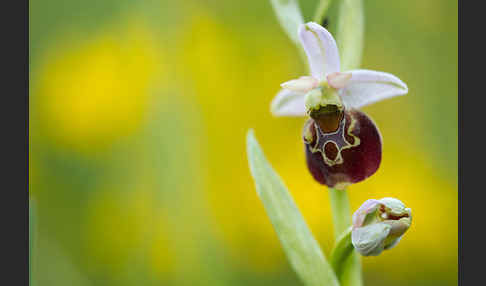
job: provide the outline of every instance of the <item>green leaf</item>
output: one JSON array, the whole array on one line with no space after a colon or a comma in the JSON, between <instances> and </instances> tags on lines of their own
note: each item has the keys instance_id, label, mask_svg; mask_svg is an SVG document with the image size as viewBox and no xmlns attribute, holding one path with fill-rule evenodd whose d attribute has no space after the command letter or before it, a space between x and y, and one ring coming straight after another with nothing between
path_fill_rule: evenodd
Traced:
<instances>
[{"instance_id":1,"label":"green leaf","mask_svg":"<svg viewBox=\"0 0 486 286\"><path fill-rule=\"evenodd\" d=\"M364 34L364 13L362 0L339 0L338 5L336 31L336 40L341 59L341 70L345 71L359 68L362 58Z\"/></svg>"},{"instance_id":2,"label":"green leaf","mask_svg":"<svg viewBox=\"0 0 486 286\"><path fill-rule=\"evenodd\" d=\"M261 200L290 263L296 273L306 285L317 286L325 285L330 286L339 286L338 281L333 271L303 218L286 187L278 175L273 169L266 159L256 139L252 130L247 133L247 151L249 162L250 170L255 182L257 193Z\"/></svg>"},{"instance_id":3,"label":"green leaf","mask_svg":"<svg viewBox=\"0 0 486 286\"><path fill-rule=\"evenodd\" d=\"M291 40L295 42L299 47L300 44L298 36L298 29L299 25L303 23L303 19L301 11L297 2L297 0L270 0L279 21L281 25Z\"/></svg>"},{"instance_id":4,"label":"green leaf","mask_svg":"<svg viewBox=\"0 0 486 286\"><path fill-rule=\"evenodd\" d=\"M330 263L335 272L337 277L340 277L342 274L344 265L347 260L354 250L351 240L351 227L349 227L336 241L334 248L331 252L330 259Z\"/></svg>"}]
</instances>

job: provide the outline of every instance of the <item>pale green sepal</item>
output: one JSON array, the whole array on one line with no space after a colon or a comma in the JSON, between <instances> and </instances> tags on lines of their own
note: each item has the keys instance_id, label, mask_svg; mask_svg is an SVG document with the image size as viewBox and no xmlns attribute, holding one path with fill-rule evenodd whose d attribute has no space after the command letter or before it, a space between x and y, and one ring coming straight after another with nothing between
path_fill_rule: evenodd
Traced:
<instances>
[{"instance_id":1,"label":"pale green sepal","mask_svg":"<svg viewBox=\"0 0 486 286\"><path fill-rule=\"evenodd\" d=\"M263 204L267 214L280 241L284 251L292 267L300 278L306 285L317 286L325 285L330 286L339 286L338 281L332 269L298 209L285 185L266 159L254 135L253 130L249 130L247 134L247 152L250 170L254 179L257 193Z\"/></svg>"}]
</instances>

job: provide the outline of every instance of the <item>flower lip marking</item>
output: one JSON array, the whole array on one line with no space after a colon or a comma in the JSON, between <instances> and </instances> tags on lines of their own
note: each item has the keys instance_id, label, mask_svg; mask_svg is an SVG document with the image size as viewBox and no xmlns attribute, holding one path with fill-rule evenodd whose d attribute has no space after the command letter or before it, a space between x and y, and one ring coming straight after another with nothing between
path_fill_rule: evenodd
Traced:
<instances>
[{"instance_id":1,"label":"flower lip marking","mask_svg":"<svg viewBox=\"0 0 486 286\"><path fill-rule=\"evenodd\" d=\"M323 133L334 133L338 128L340 121L334 125L327 122L323 125L322 123L310 117L306 122L302 134L307 166L313 178L319 183L332 188L341 188L364 180L375 173L378 169L381 161L381 137L378 130L372 120L362 112L358 110L345 110L343 113L345 120L344 128L346 141L353 146L344 147L341 151L342 163L337 164L337 150L336 145L329 143L323 147L329 160L326 162L322 152L315 149L319 130L314 126L318 125ZM326 141L321 137L323 143ZM334 128L326 128L330 126ZM359 138L359 142L355 140Z\"/></svg>"},{"instance_id":2,"label":"flower lip marking","mask_svg":"<svg viewBox=\"0 0 486 286\"><path fill-rule=\"evenodd\" d=\"M351 119L351 123L348 129L347 134L353 138L353 143L350 143L346 138L345 134L346 118L343 116L336 131L327 133L322 130L318 123L313 123L316 130L316 140L314 145L310 149L312 153L320 152L322 155L325 163L331 166L338 164L342 164L344 162L342 156L342 151L359 145L360 143L360 139L352 133L355 124L355 120ZM325 148L327 144L332 144L337 148L337 153L334 159L330 158L326 153L326 149ZM311 144L311 142L304 142L307 144Z\"/></svg>"}]
</instances>

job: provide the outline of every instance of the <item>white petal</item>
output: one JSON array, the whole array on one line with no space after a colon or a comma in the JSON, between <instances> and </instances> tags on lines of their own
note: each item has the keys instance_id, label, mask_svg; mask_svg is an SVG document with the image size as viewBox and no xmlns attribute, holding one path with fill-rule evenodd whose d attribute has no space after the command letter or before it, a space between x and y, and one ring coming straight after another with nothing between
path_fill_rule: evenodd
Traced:
<instances>
[{"instance_id":1,"label":"white petal","mask_svg":"<svg viewBox=\"0 0 486 286\"><path fill-rule=\"evenodd\" d=\"M299 37L307 55L312 75L320 80L324 79L325 75L340 71L340 62L339 55L336 43L331 34L324 28L318 24L310 21L309 23L303 24L299 28Z\"/></svg>"},{"instance_id":2,"label":"white petal","mask_svg":"<svg viewBox=\"0 0 486 286\"><path fill-rule=\"evenodd\" d=\"M327 81L332 88L339 89L345 87L348 83L352 76L351 73L347 73L335 72L336 73L328 74L327 77Z\"/></svg>"},{"instance_id":3,"label":"white petal","mask_svg":"<svg viewBox=\"0 0 486 286\"><path fill-rule=\"evenodd\" d=\"M311 76L304 76L297 79L288 81L281 84L281 87L287 89L295 91L306 92L316 87L319 83L317 79Z\"/></svg>"},{"instance_id":4,"label":"white petal","mask_svg":"<svg viewBox=\"0 0 486 286\"><path fill-rule=\"evenodd\" d=\"M353 70L345 73L351 73L351 78L345 87L340 90L341 99L342 99L346 107L354 108L358 108L384 99L408 93L408 89L407 85L394 75L382 72L367 70Z\"/></svg>"},{"instance_id":5,"label":"white petal","mask_svg":"<svg viewBox=\"0 0 486 286\"><path fill-rule=\"evenodd\" d=\"M282 89L276 96L273 100L271 104L271 111L274 116L306 116L305 104L304 106L305 93L301 92L293 91L286 89Z\"/></svg>"}]
</instances>

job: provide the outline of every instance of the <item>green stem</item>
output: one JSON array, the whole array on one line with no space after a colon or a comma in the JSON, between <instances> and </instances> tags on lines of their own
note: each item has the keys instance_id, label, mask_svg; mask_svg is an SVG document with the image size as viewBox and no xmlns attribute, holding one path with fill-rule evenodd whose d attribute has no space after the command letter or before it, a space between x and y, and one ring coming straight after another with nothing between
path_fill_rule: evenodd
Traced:
<instances>
[{"instance_id":1,"label":"green stem","mask_svg":"<svg viewBox=\"0 0 486 286\"><path fill-rule=\"evenodd\" d=\"M334 232L334 237L336 241L340 236L351 224L351 219L350 212L351 214L350 206L346 190L339 190L330 188L332 189L329 189L332 213Z\"/></svg>"},{"instance_id":2,"label":"green stem","mask_svg":"<svg viewBox=\"0 0 486 286\"><path fill-rule=\"evenodd\" d=\"M351 226L351 213L349 199L346 190L330 189L329 190L332 213L335 243L338 243L341 236ZM338 277L341 286L363 286L362 278L361 263L359 255L354 251L342 264L340 274Z\"/></svg>"},{"instance_id":3,"label":"green stem","mask_svg":"<svg viewBox=\"0 0 486 286\"><path fill-rule=\"evenodd\" d=\"M326 16L326 14L330 5L332 1L333 0L320 0L319 3L318 7L317 7L315 15L313 19L313 21L321 25Z\"/></svg>"},{"instance_id":4,"label":"green stem","mask_svg":"<svg viewBox=\"0 0 486 286\"><path fill-rule=\"evenodd\" d=\"M351 227L349 227L341 236L336 242L331 252L329 260L332 267L333 267L334 271L338 277L342 275L342 267L347 258L353 253L354 248L351 241Z\"/></svg>"}]
</instances>

